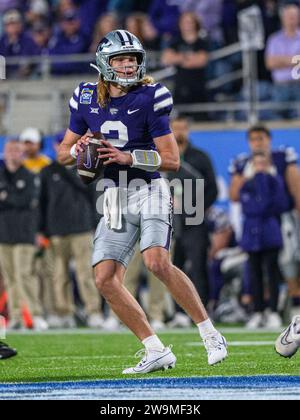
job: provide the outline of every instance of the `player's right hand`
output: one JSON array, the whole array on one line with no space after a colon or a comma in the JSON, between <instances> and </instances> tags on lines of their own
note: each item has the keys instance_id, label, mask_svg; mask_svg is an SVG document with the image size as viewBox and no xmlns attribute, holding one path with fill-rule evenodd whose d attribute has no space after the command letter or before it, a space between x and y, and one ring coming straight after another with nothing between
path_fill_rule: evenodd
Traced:
<instances>
[{"instance_id":1,"label":"player's right hand","mask_svg":"<svg viewBox=\"0 0 300 420\"><path fill-rule=\"evenodd\" d=\"M89 144L89 141L92 136L91 134L86 134L83 136L77 141L75 149L76 155L80 154L79 153L84 151L83 145L84 146Z\"/></svg>"}]
</instances>

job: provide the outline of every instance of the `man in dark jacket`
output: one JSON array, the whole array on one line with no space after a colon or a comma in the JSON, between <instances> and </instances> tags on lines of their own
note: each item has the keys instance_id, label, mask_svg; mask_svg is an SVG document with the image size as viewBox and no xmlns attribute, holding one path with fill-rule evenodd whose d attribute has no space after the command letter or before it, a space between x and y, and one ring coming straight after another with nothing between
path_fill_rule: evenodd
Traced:
<instances>
[{"instance_id":1,"label":"man in dark jacket","mask_svg":"<svg viewBox=\"0 0 300 420\"><path fill-rule=\"evenodd\" d=\"M204 223L193 225L186 224L186 214L175 215L174 227L176 242L174 253L175 265L183 269L192 280L205 305L208 300L208 283L207 260L207 254L209 246L209 238L207 225ZM204 179L204 208L204 212L213 204L217 197L218 192L215 174L209 157L202 151L193 147L189 141L189 130L187 118L179 117L172 121L172 129L177 141L179 147L181 158L181 168L174 176L182 180L192 179L193 191L192 197L193 205L203 205L203 203L196 203L196 179ZM182 312L178 312L175 316L173 324L177 326L184 326L189 324L189 320ZM175 193L175 205L176 203L176 191ZM183 190L183 194L187 193Z\"/></svg>"},{"instance_id":2,"label":"man in dark jacket","mask_svg":"<svg viewBox=\"0 0 300 420\"><path fill-rule=\"evenodd\" d=\"M8 306L10 319L9 328L20 328L22 323L22 309L26 304L33 316L34 328L42 330L47 329L47 324L41 316L42 310L38 296L39 292L37 279L33 272L33 262L36 249L34 244L37 231L38 219L39 180L22 166L22 145L18 142L13 140L6 143L4 151L4 159L5 165L0 170L0 263L3 274L5 286L8 296Z\"/></svg>"},{"instance_id":3,"label":"man in dark jacket","mask_svg":"<svg viewBox=\"0 0 300 420\"><path fill-rule=\"evenodd\" d=\"M40 232L49 238L54 256L54 296L57 315L49 324L54 327L74 327L74 301L69 273L69 265L71 258L74 258L76 274L81 298L84 304L88 316L87 323L89 327L102 327L102 319L99 312L100 308L100 298L95 286L91 264L93 233L96 224L95 217L96 212L95 205L94 193L85 186L77 175L76 167L64 167L55 161L41 171L41 213Z\"/></svg>"}]
</instances>

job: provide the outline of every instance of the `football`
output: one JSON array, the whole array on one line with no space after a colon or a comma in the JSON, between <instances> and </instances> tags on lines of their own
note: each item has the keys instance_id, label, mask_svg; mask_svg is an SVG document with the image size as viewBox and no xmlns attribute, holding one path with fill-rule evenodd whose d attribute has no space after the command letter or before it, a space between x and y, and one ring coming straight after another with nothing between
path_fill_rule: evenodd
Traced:
<instances>
[{"instance_id":1,"label":"football","mask_svg":"<svg viewBox=\"0 0 300 420\"><path fill-rule=\"evenodd\" d=\"M98 155L97 149L105 146L100 141L105 139L100 132L93 134L90 139L88 145L83 145L84 151L79 153L77 157L77 172L81 179L84 184L89 184L95 180L103 175L104 168L103 167L103 162L107 159L101 159Z\"/></svg>"}]
</instances>

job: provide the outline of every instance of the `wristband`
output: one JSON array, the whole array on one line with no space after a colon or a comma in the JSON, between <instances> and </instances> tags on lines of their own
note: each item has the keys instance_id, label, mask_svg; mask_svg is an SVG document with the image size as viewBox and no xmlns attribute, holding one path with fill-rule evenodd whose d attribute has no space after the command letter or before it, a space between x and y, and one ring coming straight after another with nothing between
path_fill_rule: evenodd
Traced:
<instances>
[{"instance_id":1,"label":"wristband","mask_svg":"<svg viewBox=\"0 0 300 420\"><path fill-rule=\"evenodd\" d=\"M131 153L132 158L133 162L131 166L131 167L140 169L151 172L158 170L161 165L161 158L158 152L154 150L133 150Z\"/></svg>"},{"instance_id":2,"label":"wristband","mask_svg":"<svg viewBox=\"0 0 300 420\"><path fill-rule=\"evenodd\" d=\"M77 159L76 148L76 144L75 144L71 147L70 152L70 154L73 159Z\"/></svg>"}]
</instances>

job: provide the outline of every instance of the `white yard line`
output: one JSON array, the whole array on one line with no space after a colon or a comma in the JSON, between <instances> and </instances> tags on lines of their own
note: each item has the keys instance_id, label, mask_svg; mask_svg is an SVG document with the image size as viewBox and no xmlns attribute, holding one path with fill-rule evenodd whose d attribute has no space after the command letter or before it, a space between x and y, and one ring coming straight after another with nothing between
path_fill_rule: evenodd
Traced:
<instances>
[{"instance_id":1,"label":"white yard line","mask_svg":"<svg viewBox=\"0 0 300 420\"><path fill-rule=\"evenodd\" d=\"M265 346L274 345L274 341L229 341L228 344L228 346L233 346L231 347L237 346L235 347L242 346ZM205 345L203 343L199 341L200 342L187 342L186 345L189 346L201 346Z\"/></svg>"}]
</instances>

